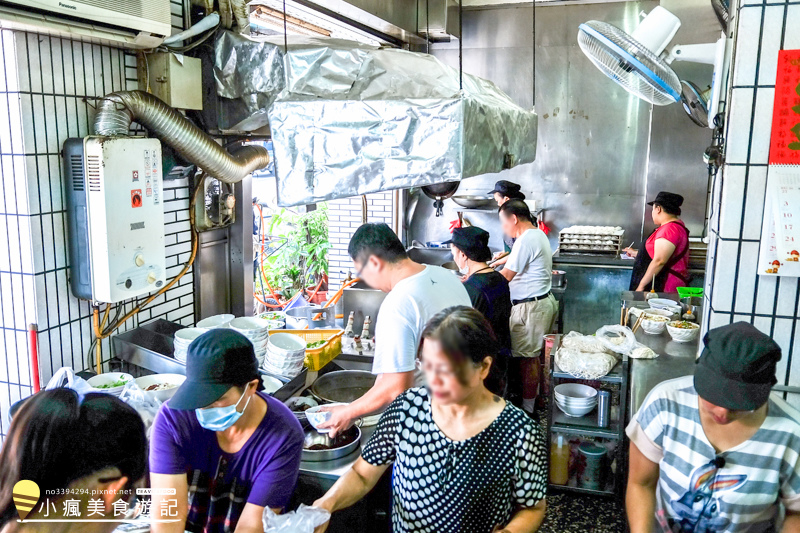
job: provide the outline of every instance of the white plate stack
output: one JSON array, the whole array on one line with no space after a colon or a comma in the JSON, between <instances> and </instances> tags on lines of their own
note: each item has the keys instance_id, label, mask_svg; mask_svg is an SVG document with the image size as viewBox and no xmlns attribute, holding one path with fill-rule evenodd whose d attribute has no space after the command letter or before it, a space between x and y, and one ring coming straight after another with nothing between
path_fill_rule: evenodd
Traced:
<instances>
[{"instance_id":1,"label":"white plate stack","mask_svg":"<svg viewBox=\"0 0 800 533\"><path fill-rule=\"evenodd\" d=\"M241 317L233 319L228 326L235 331L245 336L253 345L256 357L260 366L263 364L266 354L267 349L268 333L270 329L276 329L275 323L270 321L255 317Z\"/></svg>"},{"instance_id":2,"label":"white plate stack","mask_svg":"<svg viewBox=\"0 0 800 533\"><path fill-rule=\"evenodd\" d=\"M554 392L556 405L564 414L570 417L581 417L587 415L597 406L598 400L598 390L586 385L574 383L564 383L555 387Z\"/></svg>"},{"instance_id":3,"label":"white plate stack","mask_svg":"<svg viewBox=\"0 0 800 533\"><path fill-rule=\"evenodd\" d=\"M197 328L184 328L175 332L174 337L174 358L179 362L185 364L186 362L188 348L192 341L207 331L205 329Z\"/></svg>"},{"instance_id":4,"label":"white plate stack","mask_svg":"<svg viewBox=\"0 0 800 533\"><path fill-rule=\"evenodd\" d=\"M306 344L305 340L299 336L287 333L276 333L268 337L266 356L262 366L263 370L269 373L277 376L291 379L298 375L302 370L305 356Z\"/></svg>"}]
</instances>

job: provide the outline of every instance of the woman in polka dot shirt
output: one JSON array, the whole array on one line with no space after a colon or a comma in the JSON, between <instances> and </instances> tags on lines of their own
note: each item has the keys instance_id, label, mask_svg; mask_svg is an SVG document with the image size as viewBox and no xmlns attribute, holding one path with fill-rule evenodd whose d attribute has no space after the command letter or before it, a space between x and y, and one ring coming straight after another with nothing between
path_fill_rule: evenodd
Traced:
<instances>
[{"instance_id":1,"label":"woman in polka dot shirt","mask_svg":"<svg viewBox=\"0 0 800 533\"><path fill-rule=\"evenodd\" d=\"M492 356L498 352L498 343L489 323L479 312L467 307L451 307L434 316L423 331L418 356L418 364L425 374L429 386L409 389L398 397L382 416L375 433L352 468L314 505L332 512L352 505L372 490L386 469L393 464L393 532L398 533L534 533L542 523L545 511L546 465L542 437L536 424L522 411L487 390L483 383L491 371ZM324 532L327 526L321 526L316 533Z\"/></svg>"}]
</instances>

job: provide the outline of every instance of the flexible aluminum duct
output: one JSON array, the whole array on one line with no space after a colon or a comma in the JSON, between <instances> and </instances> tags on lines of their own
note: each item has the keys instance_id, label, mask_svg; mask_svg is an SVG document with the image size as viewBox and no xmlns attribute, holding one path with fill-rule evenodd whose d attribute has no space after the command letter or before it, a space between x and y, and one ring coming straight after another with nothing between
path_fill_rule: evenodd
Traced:
<instances>
[{"instance_id":1,"label":"flexible aluminum duct","mask_svg":"<svg viewBox=\"0 0 800 533\"><path fill-rule=\"evenodd\" d=\"M265 148L258 146L242 146L233 154L229 153L208 135L193 124L177 111L153 95L142 91L116 91L106 96L100 101L94 123L94 130L97 135L108 136L126 136L130 134L129 130L131 122L135 121L145 127L154 135L177 151L181 156L200 167L211 176L227 183L237 183L253 171L264 168L269 164L269 154Z\"/></svg>"}]
</instances>

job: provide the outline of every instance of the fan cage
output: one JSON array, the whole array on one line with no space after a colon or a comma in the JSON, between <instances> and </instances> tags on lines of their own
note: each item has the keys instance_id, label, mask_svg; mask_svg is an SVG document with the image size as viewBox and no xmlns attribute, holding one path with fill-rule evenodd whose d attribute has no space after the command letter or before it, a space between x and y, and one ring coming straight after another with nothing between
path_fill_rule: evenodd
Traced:
<instances>
[{"instance_id":1,"label":"fan cage","mask_svg":"<svg viewBox=\"0 0 800 533\"><path fill-rule=\"evenodd\" d=\"M679 101L681 89L680 80L672 69L664 62L622 30L610 24L598 21L590 21L581 25L578 34L578 42L581 49L586 55L600 70L630 93L655 105L668 105Z\"/></svg>"}]
</instances>

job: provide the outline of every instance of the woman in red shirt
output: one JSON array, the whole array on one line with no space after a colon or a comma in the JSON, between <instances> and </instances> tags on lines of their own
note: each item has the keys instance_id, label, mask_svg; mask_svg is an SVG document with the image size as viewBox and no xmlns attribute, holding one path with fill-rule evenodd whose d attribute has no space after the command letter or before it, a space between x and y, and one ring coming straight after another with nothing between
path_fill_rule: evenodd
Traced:
<instances>
[{"instance_id":1,"label":"woman in red shirt","mask_svg":"<svg viewBox=\"0 0 800 533\"><path fill-rule=\"evenodd\" d=\"M654 201L648 203L652 208L652 219L658 227L646 241L644 249L639 251L627 249L628 254L636 258L631 279L630 290L645 291L652 287L656 292L676 292L678 287L688 286L689 278L688 272L689 250L689 231L679 217L683 200L682 195L666 192L659 192Z\"/></svg>"}]
</instances>

